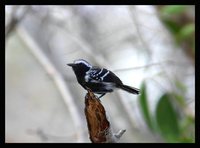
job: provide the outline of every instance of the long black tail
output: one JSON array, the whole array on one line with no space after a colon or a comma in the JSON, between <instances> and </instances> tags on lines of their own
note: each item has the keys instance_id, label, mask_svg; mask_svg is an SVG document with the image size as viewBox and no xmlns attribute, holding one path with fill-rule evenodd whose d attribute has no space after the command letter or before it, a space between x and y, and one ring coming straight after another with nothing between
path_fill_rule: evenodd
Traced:
<instances>
[{"instance_id":1,"label":"long black tail","mask_svg":"<svg viewBox=\"0 0 200 148\"><path fill-rule=\"evenodd\" d=\"M140 92L140 90L136 88L125 85L122 85L118 86L118 87L130 93L135 94L139 94Z\"/></svg>"}]
</instances>

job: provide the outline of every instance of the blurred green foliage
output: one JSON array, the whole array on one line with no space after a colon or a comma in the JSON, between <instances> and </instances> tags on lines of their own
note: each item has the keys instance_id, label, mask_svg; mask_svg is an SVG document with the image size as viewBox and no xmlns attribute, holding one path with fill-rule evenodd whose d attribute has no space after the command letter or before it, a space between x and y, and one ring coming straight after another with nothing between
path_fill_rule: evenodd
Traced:
<instances>
[{"instance_id":1,"label":"blurred green foliage","mask_svg":"<svg viewBox=\"0 0 200 148\"><path fill-rule=\"evenodd\" d=\"M144 120L145 120L147 125L152 132L156 134L159 134L166 142L175 143L181 142L182 143L191 143L195 142L194 130L195 124L194 118L189 115L185 114L184 115L184 110L183 110L186 103L182 103L184 102L184 96L180 96L180 94L172 93L168 93L168 92L162 95L159 99L158 103L157 103L155 112L150 112L149 107L148 99L147 96L148 96L145 84L144 82L141 87L141 93L139 102L141 111L143 115Z\"/></svg>"},{"instance_id":2,"label":"blurred green foliage","mask_svg":"<svg viewBox=\"0 0 200 148\"><path fill-rule=\"evenodd\" d=\"M179 143L177 142L186 143L195 143L195 117L192 116L186 113L185 109L187 108L186 97L187 87L181 82L177 80L174 80L174 83L177 89L173 92L167 92L162 95L159 99L158 103L156 105L155 112L150 112L149 107L147 89L144 82L141 87L140 106L143 117L147 125L152 132L161 136L165 142L172 142ZM191 11L194 11L195 7L186 5L182 6L183 5L163 5L157 7L160 13L161 20L167 28L171 33L177 45L181 47L188 56L195 61L195 21L193 17L191 17Z\"/></svg>"},{"instance_id":3,"label":"blurred green foliage","mask_svg":"<svg viewBox=\"0 0 200 148\"><path fill-rule=\"evenodd\" d=\"M152 117L150 116L152 116L149 110L148 104L147 100L148 101L146 93L145 89L146 91L146 87L144 83L143 82L142 86L140 100L139 98L140 104L141 109L142 107L142 111L144 118L144 119L146 122L149 128L149 129L153 130L153 124L152 122L154 121L151 121Z\"/></svg>"},{"instance_id":4,"label":"blurred green foliage","mask_svg":"<svg viewBox=\"0 0 200 148\"><path fill-rule=\"evenodd\" d=\"M162 135L167 141L172 142L177 141L177 140L180 135L180 129L178 123L178 115L174 109L171 102L170 101L170 94L166 93L160 98L158 103L156 107L156 120L158 127L159 131Z\"/></svg>"},{"instance_id":5,"label":"blurred green foliage","mask_svg":"<svg viewBox=\"0 0 200 148\"><path fill-rule=\"evenodd\" d=\"M184 12L187 7L188 6L180 5L170 5L168 6L169 5L165 6L162 8L162 13L166 15L179 14L183 12Z\"/></svg>"},{"instance_id":6,"label":"blurred green foliage","mask_svg":"<svg viewBox=\"0 0 200 148\"><path fill-rule=\"evenodd\" d=\"M165 5L163 6L159 6L160 17L165 26L168 28L175 40L178 45L182 47L187 54L194 60L195 50L195 22L194 18L191 17L190 12L190 11L194 11L195 7L191 5Z\"/></svg>"}]
</instances>

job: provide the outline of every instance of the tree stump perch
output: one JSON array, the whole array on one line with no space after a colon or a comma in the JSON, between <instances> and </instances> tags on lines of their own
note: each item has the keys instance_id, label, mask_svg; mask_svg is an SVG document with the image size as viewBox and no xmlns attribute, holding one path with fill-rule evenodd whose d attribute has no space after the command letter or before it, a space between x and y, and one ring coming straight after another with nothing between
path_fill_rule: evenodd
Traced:
<instances>
[{"instance_id":1,"label":"tree stump perch","mask_svg":"<svg viewBox=\"0 0 200 148\"><path fill-rule=\"evenodd\" d=\"M85 97L85 114L87 122L88 130L90 138L90 139L92 142L93 143L115 143L118 141L125 131L126 130L120 130L117 134L113 134L112 130L111 129L111 125L106 116L106 112L103 106L100 101L92 92L93 91L88 90L88 92Z\"/></svg>"}]
</instances>

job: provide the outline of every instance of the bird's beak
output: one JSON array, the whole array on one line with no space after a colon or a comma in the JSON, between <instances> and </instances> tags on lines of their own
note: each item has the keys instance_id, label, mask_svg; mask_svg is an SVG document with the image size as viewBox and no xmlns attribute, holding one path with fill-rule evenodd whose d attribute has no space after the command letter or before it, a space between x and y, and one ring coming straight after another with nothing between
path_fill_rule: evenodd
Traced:
<instances>
[{"instance_id":1,"label":"bird's beak","mask_svg":"<svg viewBox=\"0 0 200 148\"><path fill-rule=\"evenodd\" d=\"M67 65L72 67L76 65L77 64L71 63L67 64Z\"/></svg>"}]
</instances>

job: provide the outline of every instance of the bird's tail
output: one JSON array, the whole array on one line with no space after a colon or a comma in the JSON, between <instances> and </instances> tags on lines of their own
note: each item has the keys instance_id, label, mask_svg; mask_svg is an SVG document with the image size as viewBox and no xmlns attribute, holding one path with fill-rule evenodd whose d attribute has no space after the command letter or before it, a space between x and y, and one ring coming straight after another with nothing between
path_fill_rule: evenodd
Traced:
<instances>
[{"instance_id":1,"label":"bird's tail","mask_svg":"<svg viewBox=\"0 0 200 148\"><path fill-rule=\"evenodd\" d=\"M133 94L139 94L140 92L140 90L136 88L125 85L119 85L121 86L117 86L120 88L121 88L121 89Z\"/></svg>"}]
</instances>

